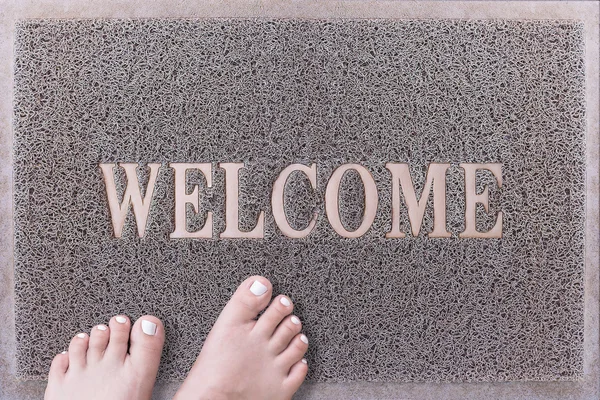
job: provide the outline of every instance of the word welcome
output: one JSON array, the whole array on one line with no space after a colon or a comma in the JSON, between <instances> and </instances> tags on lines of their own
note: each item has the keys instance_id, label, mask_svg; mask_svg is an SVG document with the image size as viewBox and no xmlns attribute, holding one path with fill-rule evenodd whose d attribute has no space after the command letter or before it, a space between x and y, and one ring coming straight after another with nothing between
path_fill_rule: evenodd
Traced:
<instances>
[{"instance_id":1,"label":"word welcome","mask_svg":"<svg viewBox=\"0 0 600 400\"><path fill-rule=\"evenodd\" d=\"M378 193L374 178L366 168L359 164L345 164L338 167L332 174L327 183L325 197L325 209L328 221L339 235L346 238L359 238L369 230L375 218L378 205ZM386 168L390 171L392 179L392 230L386 233L385 238L402 238L407 236L400 229L401 191L408 214L413 236L419 235L428 199L432 191L434 220L433 229L427 236L434 238L447 238L452 236L446 228L446 172L451 164L429 163L424 187L418 200L407 163L387 163ZM127 182L122 201L118 201L114 173L116 163L100 163L103 174L115 238L120 238L129 208L133 208L139 236L144 237L157 176L162 164L156 163L148 164L150 175L144 198L142 198L136 171L137 163L118 163L124 169ZM190 204L198 214L199 195L197 184L189 194L186 189L186 173L191 170L200 171L205 178L207 187L212 187L212 163L169 163L175 174L175 227L169 238L213 238L213 212L207 211L204 227L196 231L189 232L186 225L186 205ZM497 180L498 187L502 187L501 164L495 163L482 164L464 163L459 165L465 171L465 230L458 235L462 238L502 238L502 211L498 212L494 227L485 233L476 230L476 207L479 202L488 212L488 186L478 195L476 191L476 170L489 170ZM264 238L264 211L260 211L255 227L249 231L240 231L238 214L239 170L245 167L244 163L219 163L218 167L225 170L225 230L219 234L219 238ZM307 176L313 189L316 189L317 168L314 163L309 166L298 164L289 165L280 173L273 186L271 202L274 219L282 234L290 238L303 238L309 235L315 227L318 215L316 211L306 228L299 230L290 226L284 210L284 191L288 177L297 170ZM345 229L340 219L338 199L342 177L349 169L359 173L364 188L365 198L362 223L355 231Z\"/></svg>"}]
</instances>

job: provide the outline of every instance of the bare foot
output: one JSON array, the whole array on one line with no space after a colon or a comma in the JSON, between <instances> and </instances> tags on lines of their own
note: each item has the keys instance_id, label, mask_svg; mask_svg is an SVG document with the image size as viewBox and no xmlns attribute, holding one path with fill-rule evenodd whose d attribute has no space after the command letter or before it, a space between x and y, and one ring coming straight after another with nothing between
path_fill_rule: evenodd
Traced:
<instances>
[{"instance_id":1,"label":"bare foot","mask_svg":"<svg viewBox=\"0 0 600 400\"><path fill-rule=\"evenodd\" d=\"M267 278L256 276L244 281L223 310L207 338L200 354L188 376L175 396L174 400L187 400L254 399L269 400L290 399L304 381L308 369L306 361L302 358L308 347L308 339L300 333L301 327L300 319L291 315L294 306L286 296L277 296L260 318L256 321L257 314L267 306L272 294L272 287Z\"/></svg>"},{"instance_id":2,"label":"bare foot","mask_svg":"<svg viewBox=\"0 0 600 400\"><path fill-rule=\"evenodd\" d=\"M151 398L164 342L164 329L160 320L151 316L144 316L137 320L132 329L129 317L117 316L110 319L109 326L99 325L93 328L91 334L80 333L71 340L68 351L56 356L51 364L45 396L45 400L66 399L138 400Z\"/></svg>"}]
</instances>

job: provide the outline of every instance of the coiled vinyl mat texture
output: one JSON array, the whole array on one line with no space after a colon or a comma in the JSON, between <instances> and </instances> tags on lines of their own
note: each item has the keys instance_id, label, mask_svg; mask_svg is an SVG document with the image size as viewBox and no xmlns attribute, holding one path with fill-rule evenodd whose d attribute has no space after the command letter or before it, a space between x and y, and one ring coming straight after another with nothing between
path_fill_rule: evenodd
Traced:
<instances>
[{"instance_id":1,"label":"coiled vinyl mat texture","mask_svg":"<svg viewBox=\"0 0 600 400\"><path fill-rule=\"evenodd\" d=\"M148 312L162 318L167 336L159 378L181 380L193 363L210 328L237 285L250 274L262 274L274 283L274 292L290 296L309 340L309 379L316 381L454 381L575 380L583 375L584 176L585 122L582 24L572 21L360 20L212 19L205 20L26 20L18 23L16 37L14 124L14 176L16 311L19 375L24 378L45 378L52 356L64 349L73 335L122 312L134 319ZM433 226L433 196L429 199L420 235L390 240L392 188L387 162L408 163L418 195L422 191L429 163L452 163L447 173L447 225L451 238L428 238ZM341 238L328 222L324 206L325 187L334 169L345 163L359 163L369 170L378 186L379 206L373 226L364 236L354 239ZM113 233L100 163L137 162L142 189L148 180L148 163L161 163L145 236L139 239L131 210L121 239ZM213 187L196 171L187 175L188 192L199 186L200 212L187 211L188 231L204 225L207 210L214 211L214 239L170 239L174 226L174 172L170 162L213 162ZM477 206L478 230L490 230L500 210L504 215L502 239L459 239L465 225L465 182L460 163L502 163L502 188L488 170L477 172L477 191L489 187L489 211ZM302 230L318 211L317 226L307 238L293 240L280 234L271 211L271 188L279 173L291 163L317 164L317 186L313 191L305 175L293 173L285 189L285 211L292 226ZM260 209L265 212L265 239L220 239L225 223L224 171L218 162L246 162L239 179L239 229L253 229ZM363 219L364 189L356 171L344 174L339 197L340 216L347 229L356 229ZM402 231L411 232L403 201L400 218ZM116 170L119 192L123 194L124 171Z\"/></svg>"}]
</instances>

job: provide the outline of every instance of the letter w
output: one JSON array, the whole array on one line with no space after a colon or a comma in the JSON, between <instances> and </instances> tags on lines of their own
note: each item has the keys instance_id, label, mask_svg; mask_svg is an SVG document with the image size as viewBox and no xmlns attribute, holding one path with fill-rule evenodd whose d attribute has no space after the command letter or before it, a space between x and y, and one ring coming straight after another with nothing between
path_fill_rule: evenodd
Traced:
<instances>
[{"instance_id":1,"label":"letter w","mask_svg":"<svg viewBox=\"0 0 600 400\"><path fill-rule=\"evenodd\" d=\"M118 163L125 170L127 183L126 189L121 203L118 202L114 173L115 164L110 163L106 164L101 163L100 167L103 173L115 237L121 238L124 224L130 204L132 205L136 221L139 237L144 236L155 184L159 169L162 164L147 164L150 168L150 175L144 199L142 199L136 169L138 165L134 163Z\"/></svg>"}]
</instances>

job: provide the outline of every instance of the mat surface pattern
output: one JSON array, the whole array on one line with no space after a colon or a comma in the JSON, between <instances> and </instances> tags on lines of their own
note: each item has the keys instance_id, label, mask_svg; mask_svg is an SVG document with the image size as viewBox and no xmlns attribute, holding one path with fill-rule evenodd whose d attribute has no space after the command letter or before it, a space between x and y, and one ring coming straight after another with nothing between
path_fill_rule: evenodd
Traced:
<instances>
[{"instance_id":1,"label":"mat surface pattern","mask_svg":"<svg viewBox=\"0 0 600 400\"><path fill-rule=\"evenodd\" d=\"M309 379L320 381L472 381L577 379L583 372L584 88L582 26L573 22L333 20L217 20L46 20L24 21L17 26L15 77L15 225L18 364L21 377L45 378L51 357L64 349L72 335L123 312L134 318L150 312L164 320L168 332L160 378L181 380L190 368L213 322L239 282L253 273L271 278L276 292L291 296L309 339ZM429 163L452 163L447 173L447 225L451 238L428 238L433 226L433 196L429 200L420 235L386 240L392 225L392 180L386 162L409 163L417 195L422 189ZM379 206L373 226L363 237L342 239L328 223L323 201L331 172L344 163L360 163L370 171L378 188ZM161 163L145 238L139 239L131 211L121 238L114 237L100 163L139 162L142 187L148 179L147 163ZM188 230L202 227L206 210L214 211L214 239L170 239L174 218L174 173L170 162L213 162L213 186L207 189L202 177L192 172L188 177L188 191L199 185L201 212L196 216L188 205ZM458 163L502 163L502 188L488 171L478 172L478 191L489 188L489 213L477 207L478 230L490 230L500 210L504 218L501 239L469 239L457 237L465 228L465 176ZM224 227L224 173L218 162L246 162L240 176L240 230L253 228L260 210L265 212L265 239L219 239ZM315 210L319 217L314 231L304 239L285 238L276 226L271 209L271 187L281 171L291 163L317 164L317 184L314 192L303 174L293 174L285 190L286 212L293 228L304 229ZM364 190L356 172L344 175L339 199L341 220L350 231L362 224ZM411 231L403 204L399 223L404 232ZM117 176L122 194L123 171Z\"/></svg>"}]
</instances>

